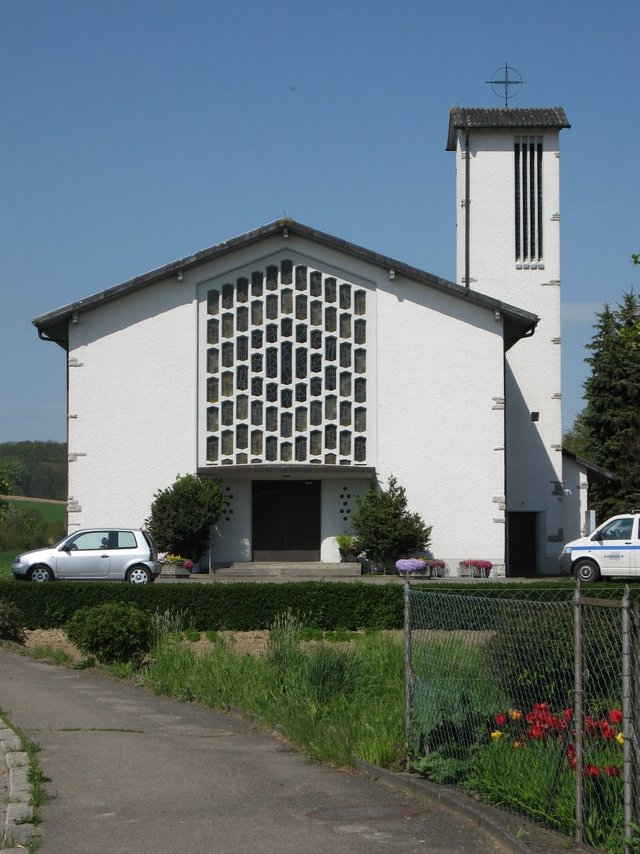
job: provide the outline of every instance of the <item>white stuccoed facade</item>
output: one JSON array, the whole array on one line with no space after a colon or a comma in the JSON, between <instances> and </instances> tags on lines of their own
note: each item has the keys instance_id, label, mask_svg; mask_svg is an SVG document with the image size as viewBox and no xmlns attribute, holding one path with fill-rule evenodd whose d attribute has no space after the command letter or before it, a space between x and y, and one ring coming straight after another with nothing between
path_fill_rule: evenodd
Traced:
<instances>
[{"instance_id":1,"label":"white stuccoed facade","mask_svg":"<svg viewBox=\"0 0 640 854\"><path fill-rule=\"evenodd\" d=\"M385 487L391 475L406 489L409 507L433 526L431 555L447 562L453 575L464 558L488 559L503 573L509 557L540 573L554 571L569 507L562 480L560 402L559 172L558 127L525 131L542 138L544 254L534 267L514 261L514 138L517 128L474 128L469 131L470 171L466 171L467 128L455 126L453 110L448 147L456 151L458 210L458 285L289 220L280 220L35 319L39 332L68 349L69 527L145 524L155 493L188 472L217 478L230 504L212 534L212 563L269 559L337 561L336 535L349 531L349 516L373 477ZM268 506L271 487L290 522ZM570 501L572 518L579 519L579 495ZM574 464L570 477L582 484L580 465ZM509 547L507 527L519 532ZM463 217L468 185L470 218Z\"/></svg>"},{"instance_id":2,"label":"white stuccoed facade","mask_svg":"<svg viewBox=\"0 0 640 854\"><path fill-rule=\"evenodd\" d=\"M536 333L508 352L506 359L506 450L508 525L520 525L522 531L535 540L535 571L543 573L556 571L556 556L566 538L565 527L573 529L571 520L567 520L568 505L563 476L561 397L560 260L560 130L569 126L562 109L502 110L453 109L451 115L449 147L456 150L457 281L472 289L504 300L536 314L540 319ZM527 148L517 158L514 148ZM519 224L520 240L515 239Z\"/></svg>"}]
</instances>

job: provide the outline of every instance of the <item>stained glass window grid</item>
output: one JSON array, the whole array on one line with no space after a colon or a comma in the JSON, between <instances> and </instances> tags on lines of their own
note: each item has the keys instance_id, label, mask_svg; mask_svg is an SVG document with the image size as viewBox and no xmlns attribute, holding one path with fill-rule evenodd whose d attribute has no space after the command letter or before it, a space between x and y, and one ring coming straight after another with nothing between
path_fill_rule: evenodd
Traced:
<instances>
[{"instance_id":1,"label":"stained glass window grid","mask_svg":"<svg viewBox=\"0 0 640 854\"><path fill-rule=\"evenodd\" d=\"M314 301L312 323L324 312L327 324L315 329L310 344L320 350L320 358L323 364L326 358L324 342L333 332L333 350L336 332L351 343L342 349L341 367L347 367L348 358L347 354L353 343L364 345L366 340L366 321L361 318L354 322L352 314L365 315L366 293L361 290L353 291L350 283L336 281L334 277L325 276L319 271L312 271L308 274L307 269L290 266L284 265L281 269L285 270L282 283L293 284L296 290L309 290L311 297L324 296L324 301L318 300ZM330 428L336 427L335 434L331 428L330 433L340 438L340 460L342 464L356 461L350 458L354 455L351 446L357 444L358 462L366 462L366 438L361 434L355 443L350 432L344 432L344 417L346 411L350 411L353 403L366 401L365 380L360 386L357 400L350 382L348 398L344 398L342 394L327 395L326 393L337 389L322 389L322 371L320 377L312 378L315 383L313 394L307 393L311 378L306 377L306 383L296 383L292 393L285 402L292 408L296 406L299 412L302 402L306 407L306 420L307 428L303 435L298 433L299 442L279 442L283 451L281 455L282 461L290 461L295 456L296 461L301 462L309 461L309 457L315 457L314 462L322 462L319 458L324 453L325 463L336 456L326 446L322 447L323 443L319 437L325 431L311 430L312 420L310 412L312 401L309 397L320 396L320 401L314 401L322 406L322 401L328 396L335 400L331 413L334 418ZM279 346L283 339L276 333L280 331L277 319L286 320L287 330L290 336L293 331L289 320L293 310L293 293L290 289L282 305L282 291L280 291L280 304L281 312L275 313L273 308L275 300L271 300L271 310L265 312L266 299L255 299L258 295L262 295L266 283L266 290L278 290L278 286L273 277L273 266L269 266L263 275L254 270L251 276L251 292L252 300L251 323L249 328L248 310L244 309L242 321L238 322L237 312L235 323L228 313L222 315L223 325L223 338L235 338L237 352L237 332L244 331L249 332L251 336L252 354L266 355L266 347L255 347L262 342L265 329L264 319L266 315L271 322L270 326L275 334L267 335L271 343L276 344L272 349L272 353L277 356L283 354ZM254 428L251 432L251 449L255 462L257 457L267 457L266 443L263 436L263 431ZM267 398L264 376L260 376L260 383L255 385L251 384L252 402L258 397L253 392L261 389L260 403L266 403L269 398L273 401L274 394ZM215 291L210 293L207 306L209 315L220 312L220 293ZM356 431L366 430L366 407L361 405L358 409L359 418ZM306 297L300 300L296 300L296 313L300 321L306 317ZM219 373L217 379L222 380L224 394L233 396L235 389L229 390L229 371L224 376ZM218 343L217 327L212 333L213 323L209 320L207 330L207 343ZM366 349L361 346L358 356L360 363L356 372L363 372L366 356ZM220 442L209 441L212 431L208 430L207 445L207 457L210 451L219 448ZM223 439L224 451L229 451L230 431L226 430L224 437L219 433L218 439ZM251 359L251 379L255 379L260 361ZM268 461L274 461L274 442L269 441ZM340 324L337 323L337 312L333 306L327 306L327 300L340 306ZM242 371L240 381L242 386L247 387L247 374ZM346 377L343 372L341 378L342 392L348 391L345 383ZM327 417L328 411L324 408L323 428L329 424ZM302 366L303 356L298 349L296 362ZM236 304L247 299L243 292L240 297L236 293ZM225 294L227 298L224 302L223 308L231 307L229 295ZM275 395L275 402L281 404L275 408L280 411L283 402ZM301 426L300 415L296 416L297 427ZM317 407L313 421L318 424ZM246 454L236 455L236 463L241 456L245 458ZM318 368L318 360L314 359L314 368ZM245 436L244 429L235 434ZM222 454L227 457L231 456L233 451ZM251 413L258 411L252 404ZM341 432L339 421L343 421L343 429ZM272 438L284 438L280 433ZM207 424L213 426L214 417ZM246 338L243 343L245 348L248 342ZM236 281L244 283L244 277ZM246 360L244 348L240 348ZM209 364L213 367L214 359L211 360ZM343 418L337 418L341 411ZM329 385L339 385L334 381ZM289 319L282 316L288 313ZM309 351L307 347L306 361ZM301 454L304 447L305 453Z\"/></svg>"}]
</instances>

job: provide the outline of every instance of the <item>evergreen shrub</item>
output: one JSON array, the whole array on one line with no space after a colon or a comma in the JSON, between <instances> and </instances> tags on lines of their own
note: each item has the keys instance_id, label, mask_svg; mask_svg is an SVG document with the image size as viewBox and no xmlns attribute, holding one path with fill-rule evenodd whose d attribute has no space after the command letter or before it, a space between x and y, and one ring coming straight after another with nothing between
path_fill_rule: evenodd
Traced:
<instances>
[{"instance_id":1,"label":"evergreen shrub","mask_svg":"<svg viewBox=\"0 0 640 854\"><path fill-rule=\"evenodd\" d=\"M19 609L11 602L0 599L0 640L8 640L23 644L25 638L23 616Z\"/></svg>"},{"instance_id":2,"label":"evergreen shrub","mask_svg":"<svg viewBox=\"0 0 640 854\"><path fill-rule=\"evenodd\" d=\"M153 632L154 624L152 615L142 611L132 605L114 602L107 602L92 608L78 610L67 624L65 630L68 637L83 653L94 656L102 663L140 662L151 648L154 636Z\"/></svg>"}]
</instances>

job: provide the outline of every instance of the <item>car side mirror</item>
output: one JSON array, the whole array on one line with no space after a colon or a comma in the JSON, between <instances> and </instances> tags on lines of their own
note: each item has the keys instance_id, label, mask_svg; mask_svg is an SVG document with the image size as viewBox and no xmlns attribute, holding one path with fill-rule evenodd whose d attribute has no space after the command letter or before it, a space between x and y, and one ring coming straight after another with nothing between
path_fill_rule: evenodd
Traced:
<instances>
[{"instance_id":1,"label":"car side mirror","mask_svg":"<svg viewBox=\"0 0 640 854\"><path fill-rule=\"evenodd\" d=\"M600 532L596 532L591 536L591 540L594 541L602 541L602 535Z\"/></svg>"},{"instance_id":2,"label":"car side mirror","mask_svg":"<svg viewBox=\"0 0 640 854\"><path fill-rule=\"evenodd\" d=\"M65 544L59 548L60 551L69 552L71 551L71 547L69 544Z\"/></svg>"}]
</instances>

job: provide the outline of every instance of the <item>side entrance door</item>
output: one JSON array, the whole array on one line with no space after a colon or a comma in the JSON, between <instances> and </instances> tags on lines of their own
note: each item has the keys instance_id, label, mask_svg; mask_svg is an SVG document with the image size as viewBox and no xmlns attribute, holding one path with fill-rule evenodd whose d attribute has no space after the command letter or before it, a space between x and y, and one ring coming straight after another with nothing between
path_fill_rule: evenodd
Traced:
<instances>
[{"instance_id":1,"label":"side entrance door","mask_svg":"<svg viewBox=\"0 0 640 854\"><path fill-rule=\"evenodd\" d=\"M320 481L254 481L252 492L252 536L254 561L320 561L320 536L321 498Z\"/></svg>"},{"instance_id":2,"label":"side entrance door","mask_svg":"<svg viewBox=\"0 0 640 854\"><path fill-rule=\"evenodd\" d=\"M537 512L508 512L507 517L508 556L507 575L512 576L524 576L537 574L536 524Z\"/></svg>"}]
</instances>

